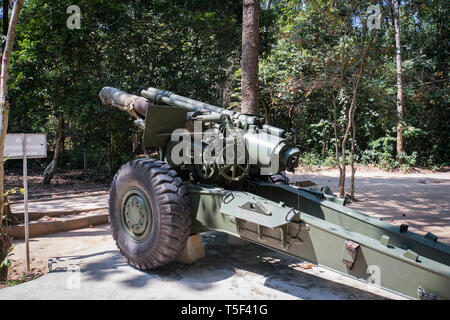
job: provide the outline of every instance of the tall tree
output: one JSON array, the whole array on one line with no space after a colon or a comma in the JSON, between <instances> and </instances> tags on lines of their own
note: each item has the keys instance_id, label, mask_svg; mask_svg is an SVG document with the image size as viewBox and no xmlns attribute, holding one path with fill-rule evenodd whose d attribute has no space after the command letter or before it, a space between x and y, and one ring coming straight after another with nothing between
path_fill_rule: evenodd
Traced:
<instances>
[{"instance_id":1,"label":"tall tree","mask_svg":"<svg viewBox=\"0 0 450 320\"><path fill-rule=\"evenodd\" d=\"M397 143L396 147L397 151L397 162L402 163L401 155L404 151L404 139L403 135L404 125L404 117L403 94L402 64L401 46L400 29L400 13L399 15L400 0L394 0L394 21L395 35L396 49L397 85L397 122L398 120L397 129Z\"/></svg>"},{"instance_id":2,"label":"tall tree","mask_svg":"<svg viewBox=\"0 0 450 320\"><path fill-rule=\"evenodd\" d=\"M6 39L5 47L2 58L2 60L0 90L0 115L1 119L0 142L0 195L4 195L4 144L5 142L8 124L9 107L8 102L8 85L9 73L10 59L14 42L15 31L20 11L25 0L17 0L15 3L9 25L8 32ZM0 196L0 217L3 218L4 205L3 196Z\"/></svg>"},{"instance_id":3,"label":"tall tree","mask_svg":"<svg viewBox=\"0 0 450 320\"><path fill-rule=\"evenodd\" d=\"M43 185L49 185L56 171L57 165L62 152L65 135L65 120L63 115L59 115L58 126L56 141L55 145L54 156L52 160L49 164L44 171L43 176Z\"/></svg>"},{"instance_id":4,"label":"tall tree","mask_svg":"<svg viewBox=\"0 0 450 320\"><path fill-rule=\"evenodd\" d=\"M258 77L259 65L258 51L259 43L259 19L260 5L258 0L244 0L243 5L242 43L242 58L241 62L242 74L242 113L258 115L259 97L259 81Z\"/></svg>"},{"instance_id":5,"label":"tall tree","mask_svg":"<svg viewBox=\"0 0 450 320\"><path fill-rule=\"evenodd\" d=\"M7 131L9 111L8 98L8 85L9 73L10 59L12 52L16 27L20 11L25 0L17 0L14 4L14 6L10 21L4 50L2 58L0 89L0 114L1 120L0 124L1 128L0 132L0 228L3 222L3 215L5 203L4 202L4 145ZM11 242L9 236L1 234L1 227L0 229L0 253L1 263L6 256L12 243ZM4 272L0 272L0 276L4 277L5 276Z\"/></svg>"}]
</instances>

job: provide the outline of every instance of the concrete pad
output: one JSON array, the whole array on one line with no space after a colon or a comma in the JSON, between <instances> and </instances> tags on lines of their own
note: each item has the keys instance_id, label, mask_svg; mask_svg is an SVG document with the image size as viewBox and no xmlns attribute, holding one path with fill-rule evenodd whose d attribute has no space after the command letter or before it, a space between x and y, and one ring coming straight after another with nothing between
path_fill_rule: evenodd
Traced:
<instances>
[{"instance_id":1,"label":"concrete pad","mask_svg":"<svg viewBox=\"0 0 450 320\"><path fill-rule=\"evenodd\" d=\"M121 255L110 235L103 233L96 235L84 234L79 240L91 247L82 246L82 250L73 249L52 258L50 263L51 272L33 281L0 290L0 300L34 299L109 299L187 299L200 300L217 299L221 300L242 299L377 299L402 299L402 297L365 283L341 275L320 267L315 267L305 270L301 268L302 260L285 255L254 244L239 246L228 244L226 234L215 232L201 234L207 254L205 258L192 265L170 264L160 269L144 272L132 268ZM55 240L61 239L69 245L67 232L40 239L43 245L50 245ZM37 238L33 245L40 246Z\"/></svg>"}]
</instances>

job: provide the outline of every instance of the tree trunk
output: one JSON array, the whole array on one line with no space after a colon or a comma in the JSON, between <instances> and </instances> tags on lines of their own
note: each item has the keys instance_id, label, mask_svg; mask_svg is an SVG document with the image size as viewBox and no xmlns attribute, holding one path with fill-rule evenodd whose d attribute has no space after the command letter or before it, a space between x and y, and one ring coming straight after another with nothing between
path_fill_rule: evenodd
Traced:
<instances>
[{"instance_id":1,"label":"tree trunk","mask_svg":"<svg viewBox=\"0 0 450 320\"><path fill-rule=\"evenodd\" d=\"M339 97L340 92L344 87L343 82L344 84L344 72L345 66L344 61L344 57L346 53L346 41L344 41L340 54L340 58L341 64L340 63L339 82L339 86L336 95L332 98L333 106L333 122L335 142L334 141L335 147L335 160L339 170L339 187L341 187L341 181L344 181L344 188L345 186L345 171L344 173L345 166L345 162L342 166L340 163L339 154L339 140L338 133L337 110L337 101Z\"/></svg>"},{"instance_id":2,"label":"tree trunk","mask_svg":"<svg viewBox=\"0 0 450 320\"><path fill-rule=\"evenodd\" d=\"M0 265L8 255L13 245L13 240L11 236L7 234L0 233ZM3 282L7 280L8 272L9 267L6 265L0 268L0 281Z\"/></svg>"},{"instance_id":3,"label":"tree trunk","mask_svg":"<svg viewBox=\"0 0 450 320\"><path fill-rule=\"evenodd\" d=\"M86 148L84 148L83 151L83 169L86 170L87 170L88 166L88 162Z\"/></svg>"},{"instance_id":4,"label":"tree trunk","mask_svg":"<svg viewBox=\"0 0 450 320\"><path fill-rule=\"evenodd\" d=\"M52 179L57 167L58 161L60 157L61 151L63 147L63 142L65 135L65 121L63 116L60 116L59 121L57 136L57 140L56 140L54 157L53 159L44 171L43 178L43 184L46 185L50 184L51 180Z\"/></svg>"},{"instance_id":5,"label":"tree trunk","mask_svg":"<svg viewBox=\"0 0 450 320\"><path fill-rule=\"evenodd\" d=\"M354 201L355 199L355 176L357 168L355 166L354 162L355 148L356 134L357 128L355 122L354 115L353 113L352 124L352 133L351 154L351 160L350 158L351 166L351 182L350 195L352 200Z\"/></svg>"},{"instance_id":6,"label":"tree trunk","mask_svg":"<svg viewBox=\"0 0 450 320\"><path fill-rule=\"evenodd\" d=\"M241 63L242 73L242 112L248 114L258 115L259 107L259 82L258 78L259 64L258 56L259 36L259 1L255 0L243 0L243 15L242 38L242 59Z\"/></svg>"},{"instance_id":7,"label":"tree trunk","mask_svg":"<svg viewBox=\"0 0 450 320\"><path fill-rule=\"evenodd\" d=\"M365 64L369 51L371 43L375 35L375 31L372 31L372 34L364 50L363 54L359 68L355 85L353 91L352 99L348 114L348 121L347 126L341 146L342 158L342 169L339 182L340 196L342 199L345 195L345 189L346 167L346 153L345 155L346 145L350 134L350 130L353 129L353 135L352 148L354 148L354 140L356 136L356 128L354 128L354 117L357 106L357 97L360 84L364 69ZM354 174L357 170L354 170L353 161L353 150L352 152L351 158L352 166L352 184L354 190Z\"/></svg>"},{"instance_id":8,"label":"tree trunk","mask_svg":"<svg viewBox=\"0 0 450 320\"><path fill-rule=\"evenodd\" d=\"M20 11L25 0L19 0L15 2L8 29L8 33L6 39L4 52L2 58L1 80L0 85L0 115L1 119L0 121L1 125L0 134L0 203L0 221L3 221L4 201L3 197L4 193L4 144L5 142L8 124L9 108L7 97L8 93L8 87L9 71L10 59L14 42L15 31Z\"/></svg>"},{"instance_id":9,"label":"tree trunk","mask_svg":"<svg viewBox=\"0 0 450 320\"><path fill-rule=\"evenodd\" d=\"M270 104L268 103L266 104L264 104L265 118L265 124L270 125Z\"/></svg>"},{"instance_id":10,"label":"tree trunk","mask_svg":"<svg viewBox=\"0 0 450 320\"><path fill-rule=\"evenodd\" d=\"M353 128L354 116L357 106L357 98L360 82L362 76L364 65L366 54L361 63L359 72L357 76L357 80L353 91L353 95L351 104L349 109L348 116L348 122L347 127L342 143L341 147L342 155L342 172L340 176L339 187L340 185L340 196L342 199L345 195L345 189L346 167L346 155L345 151L347 142L349 137L350 131ZM354 141L352 141L351 163L353 169L353 153ZM353 185L354 183L354 176L353 179Z\"/></svg>"},{"instance_id":11,"label":"tree trunk","mask_svg":"<svg viewBox=\"0 0 450 320\"><path fill-rule=\"evenodd\" d=\"M13 214L10 206L8 200L7 196L5 194L4 199L4 204L5 202L4 210L4 214L6 222L5 224L10 225L16 225L20 223L17 217ZM2 225L0 222L0 226Z\"/></svg>"},{"instance_id":12,"label":"tree trunk","mask_svg":"<svg viewBox=\"0 0 450 320\"><path fill-rule=\"evenodd\" d=\"M9 23L9 0L3 0L3 35L6 36L7 36Z\"/></svg>"},{"instance_id":13,"label":"tree trunk","mask_svg":"<svg viewBox=\"0 0 450 320\"><path fill-rule=\"evenodd\" d=\"M399 156L404 150L404 139L403 135L404 123L403 93L402 76L402 65L401 46L400 31L399 12L400 0L394 0L394 23L395 29L396 51L397 77L397 141L397 160L401 165L402 160Z\"/></svg>"},{"instance_id":14,"label":"tree trunk","mask_svg":"<svg viewBox=\"0 0 450 320\"><path fill-rule=\"evenodd\" d=\"M4 234L1 232L1 228L3 221L3 215L5 207L4 188L4 146L8 124L9 108L7 96L8 96L8 84L10 59L14 42L15 31L20 11L25 0L18 0L15 3L8 29L2 57L1 77L0 88L0 122L1 126L0 131L0 265L8 255L10 249L13 245L12 238L9 234ZM0 268L0 281L6 281L8 274L8 267L6 266ZM4 23L8 21L8 16L4 17ZM6 31L5 26L3 31Z\"/></svg>"},{"instance_id":15,"label":"tree trunk","mask_svg":"<svg viewBox=\"0 0 450 320\"><path fill-rule=\"evenodd\" d=\"M339 170L339 182L341 182L343 175L343 171L339 158L339 143L337 129L337 109L336 104L339 93L337 93L335 97L333 99L333 114L334 120L333 125L334 129L335 145L335 160ZM342 80L341 82L341 89L342 87Z\"/></svg>"}]
</instances>

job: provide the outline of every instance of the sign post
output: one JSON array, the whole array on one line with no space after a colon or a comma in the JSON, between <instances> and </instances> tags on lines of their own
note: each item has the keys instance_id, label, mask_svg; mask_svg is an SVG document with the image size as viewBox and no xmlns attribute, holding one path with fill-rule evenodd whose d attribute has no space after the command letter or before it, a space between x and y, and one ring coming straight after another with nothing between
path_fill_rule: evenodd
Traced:
<instances>
[{"instance_id":1,"label":"sign post","mask_svg":"<svg viewBox=\"0 0 450 320\"><path fill-rule=\"evenodd\" d=\"M25 236L24 234L26 249L26 268L28 274L30 271L30 261L29 238L29 225L28 202L27 164L27 158L47 158L47 151L46 134L7 134L5 142L4 153L4 158L11 159L23 159L23 174L24 196L24 212Z\"/></svg>"}]
</instances>

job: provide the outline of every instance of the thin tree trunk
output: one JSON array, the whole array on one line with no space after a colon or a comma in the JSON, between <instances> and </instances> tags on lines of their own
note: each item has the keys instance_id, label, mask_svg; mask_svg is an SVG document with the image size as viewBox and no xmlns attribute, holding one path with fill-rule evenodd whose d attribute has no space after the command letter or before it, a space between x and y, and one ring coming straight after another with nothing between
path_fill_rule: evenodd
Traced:
<instances>
[{"instance_id":1,"label":"thin tree trunk","mask_svg":"<svg viewBox=\"0 0 450 320\"><path fill-rule=\"evenodd\" d=\"M57 136L57 140L56 140L54 157L53 159L44 171L43 178L43 184L46 185L50 184L51 180L52 179L57 167L61 152L63 148L63 143L65 135L65 121L63 116L60 116L59 120Z\"/></svg>"},{"instance_id":2,"label":"thin tree trunk","mask_svg":"<svg viewBox=\"0 0 450 320\"><path fill-rule=\"evenodd\" d=\"M0 233L0 264L6 258L13 244L13 238L7 234ZM4 266L0 268L0 281L3 282L7 280L8 274L8 266Z\"/></svg>"},{"instance_id":3,"label":"thin tree trunk","mask_svg":"<svg viewBox=\"0 0 450 320\"><path fill-rule=\"evenodd\" d=\"M394 5L394 26L395 30L396 50L397 77L397 141L397 160L401 165L402 161L400 155L404 150L404 139L403 135L404 125L404 116L403 95L402 72L402 65L401 46L400 31L399 12L400 0L395 0Z\"/></svg>"},{"instance_id":4,"label":"thin tree trunk","mask_svg":"<svg viewBox=\"0 0 450 320\"><path fill-rule=\"evenodd\" d=\"M8 33L6 38L5 47L2 59L0 90L0 115L1 119L0 142L0 215L0 222L3 218L4 206L4 201L3 197L4 193L4 145L8 126L9 106L7 97L8 95L8 87L9 71L10 59L14 42L15 31L20 11L25 0L18 0L15 2L8 29Z\"/></svg>"},{"instance_id":5,"label":"thin tree trunk","mask_svg":"<svg viewBox=\"0 0 450 320\"><path fill-rule=\"evenodd\" d=\"M259 17L260 5L258 0L243 0L243 15L242 38L242 59L241 63L242 73L242 113L257 115L259 111L259 82L258 78L259 64L258 56L259 36Z\"/></svg>"},{"instance_id":6,"label":"thin tree trunk","mask_svg":"<svg viewBox=\"0 0 450 320\"><path fill-rule=\"evenodd\" d=\"M339 92L333 100L333 104L334 126L335 146L335 160L339 170L339 181L341 181L343 173L343 171L342 167L340 163L339 156L339 146L337 128L337 109L336 104L338 96Z\"/></svg>"},{"instance_id":7,"label":"thin tree trunk","mask_svg":"<svg viewBox=\"0 0 450 320\"><path fill-rule=\"evenodd\" d=\"M10 206L8 200L7 196L5 194L4 199L5 206L4 207L5 213L5 217L8 225L15 225L19 224L19 221L17 217L13 214ZM1 227L1 222L0 225Z\"/></svg>"},{"instance_id":8,"label":"thin tree trunk","mask_svg":"<svg viewBox=\"0 0 450 320\"><path fill-rule=\"evenodd\" d=\"M107 147L108 153L108 162L107 160L108 168L108 176L111 176L113 172L113 151L112 142L111 140L111 145Z\"/></svg>"},{"instance_id":9,"label":"thin tree trunk","mask_svg":"<svg viewBox=\"0 0 450 320\"><path fill-rule=\"evenodd\" d=\"M344 174L343 167L345 167L345 163L341 166L339 158L339 144L337 124L337 100L339 96L340 92L343 88L344 72L345 65L344 64L344 60L346 45L346 41L344 41L343 48L340 54L341 66L340 64L339 85L339 89L332 101L333 101L333 114L334 120L333 127L334 125L335 147L335 158L339 171L339 185L340 187L343 180L345 185L345 179Z\"/></svg>"},{"instance_id":10,"label":"thin tree trunk","mask_svg":"<svg viewBox=\"0 0 450 320\"><path fill-rule=\"evenodd\" d=\"M8 96L8 84L10 59L14 43L15 30L20 12L24 2L24 0L16 0L10 20L2 57L0 88L0 122L1 126L0 133L0 264L6 258L13 244L12 239L9 234L3 234L1 231L1 227L3 220L3 215L5 207L4 188L4 146L7 132L9 111ZM8 266L3 266L0 270L0 281L6 281L8 274ZM7 21L7 17L4 17L4 22Z\"/></svg>"},{"instance_id":11,"label":"thin tree trunk","mask_svg":"<svg viewBox=\"0 0 450 320\"><path fill-rule=\"evenodd\" d=\"M108 154L108 153L106 150L105 152L100 160L97 165L94 171L94 173L97 173L100 168L102 164L105 160Z\"/></svg>"},{"instance_id":12,"label":"thin tree trunk","mask_svg":"<svg viewBox=\"0 0 450 320\"><path fill-rule=\"evenodd\" d=\"M264 104L265 116L265 124L270 125L270 104L268 103L266 104Z\"/></svg>"},{"instance_id":13,"label":"thin tree trunk","mask_svg":"<svg viewBox=\"0 0 450 320\"><path fill-rule=\"evenodd\" d=\"M86 148L84 148L83 151L83 169L86 170L87 170L88 166L88 162Z\"/></svg>"},{"instance_id":14,"label":"thin tree trunk","mask_svg":"<svg viewBox=\"0 0 450 320\"><path fill-rule=\"evenodd\" d=\"M350 191L351 199L355 201L355 178L356 170L357 170L354 163L355 145L356 137L356 132L357 130L354 117L354 113L353 115L352 122L352 134L351 153L351 187Z\"/></svg>"},{"instance_id":15,"label":"thin tree trunk","mask_svg":"<svg viewBox=\"0 0 450 320\"><path fill-rule=\"evenodd\" d=\"M9 24L9 0L3 0L3 35L7 36Z\"/></svg>"},{"instance_id":16,"label":"thin tree trunk","mask_svg":"<svg viewBox=\"0 0 450 320\"><path fill-rule=\"evenodd\" d=\"M106 149L103 155L98 163L95 168L89 181L92 181L98 174L98 172L103 162L104 162L108 154Z\"/></svg>"},{"instance_id":17,"label":"thin tree trunk","mask_svg":"<svg viewBox=\"0 0 450 320\"><path fill-rule=\"evenodd\" d=\"M346 153L345 155L346 146L349 136L351 128L352 130L354 120L354 116L357 106L357 97L360 83L361 79L364 69L365 62L369 51L370 45L375 35L375 34L372 30L372 34L366 46L360 65L356 83L354 87L353 92L352 100L348 114L348 122L347 126L341 146L342 156L342 173L340 176L339 186L340 192L340 196L342 199L345 195L345 189L346 167ZM354 140L352 143L352 148L353 146ZM353 185L354 183L354 176L353 178Z\"/></svg>"},{"instance_id":18,"label":"thin tree trunk","mask_svg":"<svg viewBox=\"0 0 450 320\"><path fill-rule=\"evenodd\" d=\"M362 74L363 70L363 66L365 58L363 58L357 78L357 82L356 83L353 91L353 95L351 105L348 114L348 122L347 127L341 147L342 155L342 174L340 178L340 197L343 198L345 194L345 189L346 167L346 156L345 149L346 151L346 146L352 126L354 116L357 106L357 97L360 81Z\"/></svg>"}]
</instances>

